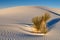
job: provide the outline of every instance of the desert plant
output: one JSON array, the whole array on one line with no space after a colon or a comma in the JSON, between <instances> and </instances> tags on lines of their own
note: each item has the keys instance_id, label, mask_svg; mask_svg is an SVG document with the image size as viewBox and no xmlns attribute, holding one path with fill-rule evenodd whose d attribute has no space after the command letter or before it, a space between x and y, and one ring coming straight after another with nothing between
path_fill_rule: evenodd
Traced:
<instances>
[{"instance_id":1,"label":"desert plant","mask_svg":"<svg viewBox=\"0 0 60 40\"><path fill-rule=\"evenodd\" d=\"M32 19L33 25L33 26L36 30L37 34L38 32L42 33L46 33L47 31L46 22L50 17L50 15L46 13L42 16L37 16Z\"/></svg>"}]
</instances>

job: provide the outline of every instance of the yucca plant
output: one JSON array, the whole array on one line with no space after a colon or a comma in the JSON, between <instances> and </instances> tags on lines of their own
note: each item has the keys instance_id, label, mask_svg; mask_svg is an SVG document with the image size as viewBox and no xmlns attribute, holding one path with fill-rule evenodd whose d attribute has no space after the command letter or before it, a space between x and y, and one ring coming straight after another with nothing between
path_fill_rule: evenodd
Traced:
<instances>
[{"instance_id":1,"label":"yucca plant","mask_svg":"<svg viewBox=\"0 0 60 40\"><path fill-rule=\"evenodd\" d=\"M34 23L33 27L37 30L35 30L36 32L40 31L40 27L41 21L41 17L37 16L36 18L35 16L32 20L32 22Z\"/></svg>"},{"instance_id":2,"label":"yucca plant","mask_svg":"<svg viewBox=\"0 0 60 40\"><path fill-rule=\"evenodd\" d=\"M37 16L32 19L33 25L33 26L36 30L34 31L37 33L46 33L48 31L46 25L47 20L50 18L50 15L46 13L42 16Z\"/></svg>"}]
</instances>

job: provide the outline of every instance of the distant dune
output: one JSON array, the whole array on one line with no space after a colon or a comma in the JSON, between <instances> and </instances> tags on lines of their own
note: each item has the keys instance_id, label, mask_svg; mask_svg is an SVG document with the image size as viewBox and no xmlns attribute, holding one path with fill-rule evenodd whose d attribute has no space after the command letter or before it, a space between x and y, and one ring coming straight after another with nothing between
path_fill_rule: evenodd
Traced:
<instances>
[{"instance_id":1,"label":"distant dune","mask_svg":"<svg viewBox=\"0 0 60 40\"><path fill-rule=\"evenodd\" d=\"M50 10L60 14L60 9L56 8L50 8Z\"/></svg>"},{"instance_id":2,"label":"distant dune","mask_svg":"<svg viewBox=\"0 0 60 40\"><path fill-rule=\"evenodd\" d=\"M0 24L15 23L31 23L31 20L33 17L43 15L45 13L50 13L48 11L44 10L42 10L40 6L18 6L16 7L6 8L0 9ZM54 8L42 7L48 9L57 13L60 13L60 9ZM51 14L52 19L53 18L55 18L60 17L54 14Z\"/></svg>"}]
</instances>

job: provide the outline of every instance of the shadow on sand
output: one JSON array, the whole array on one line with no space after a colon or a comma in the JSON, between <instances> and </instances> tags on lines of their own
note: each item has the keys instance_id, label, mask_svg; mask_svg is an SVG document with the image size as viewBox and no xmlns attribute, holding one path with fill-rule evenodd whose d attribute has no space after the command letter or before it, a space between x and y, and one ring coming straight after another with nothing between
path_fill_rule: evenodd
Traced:
<instances>
[{"instance_id":1,"label":"shadow on sand","mask_svg":"<svg viewBox=\"0 0 60 40\"><path fill-rule=\"evenodd\" d=\"M60 21L60 18L55 18L57 19L54 19L48 22L47 25L49 31L53 28L56 23Z\"/></svg>"}]
</instances>

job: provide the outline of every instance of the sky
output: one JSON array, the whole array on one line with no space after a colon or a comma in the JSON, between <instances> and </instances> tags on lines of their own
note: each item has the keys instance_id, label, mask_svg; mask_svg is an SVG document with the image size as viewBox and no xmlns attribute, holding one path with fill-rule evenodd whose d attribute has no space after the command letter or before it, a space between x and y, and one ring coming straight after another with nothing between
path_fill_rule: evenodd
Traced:
<instances>
[{"instance_id":1,"label":"sky","mask_svg":"<svg viewBox=\"0 0 60 40\"><path fill-rule=\"evenodd\" d=\"M0 0L0 8L5 8L9 7L22 6L45 6L55 8L60 8L60 0Z\"/></svg>"}]
</instances>

